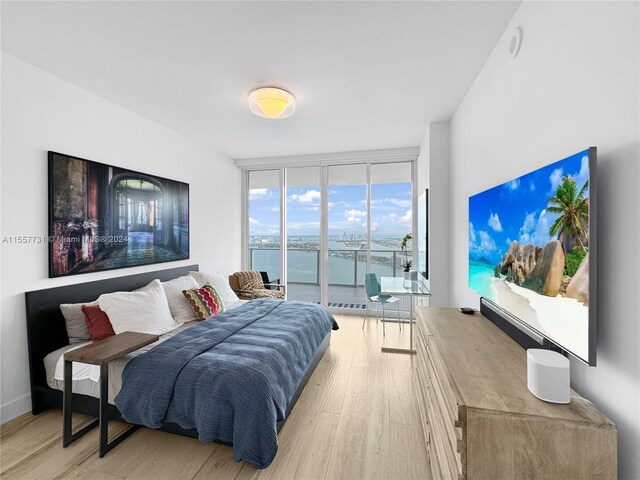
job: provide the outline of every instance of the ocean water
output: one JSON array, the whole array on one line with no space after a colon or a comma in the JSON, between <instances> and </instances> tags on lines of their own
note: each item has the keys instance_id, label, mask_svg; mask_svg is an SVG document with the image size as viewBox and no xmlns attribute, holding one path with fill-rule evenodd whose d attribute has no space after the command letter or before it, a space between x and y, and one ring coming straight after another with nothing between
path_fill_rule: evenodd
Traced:
<instances>
[{"instance_id":1,"label":"ocean water","mask_svg":"<svg viewBox=\"0 0 640 480\"><path fill-rule=\"evenodd\" d=\"M364 285L364 276L366 272L366 251L354 251L348 253L348 258L329 255L329 284L336 285L354 285L354 276L358 285ZM288 281L294 283L318 283L318 251L308 251L288 250ZM279 250L263 250L255 249L253 253L253 269L268 271L270 279L279 278ZM385 265L372 262L372 272L376 273L378 277L385 276L402 276L402 267L399 265L402 259L398 256L395 275L391 264ZM373 256L385 256L391 259L392 253L373 252Z\"/></svg>"},{"instance_id":2,"label":"ocean water","mask_svg":"<svg viewBox=\"0 0 640 480\"><path fill-rule=\"evenodd\" d=\"M492 287L492 280L494 277L494 267L491 266L485 263L475 261L470 259L469 262L469 287L481 295L493 301L497 301L496 293Z\"/></svg>"}]
</instances>

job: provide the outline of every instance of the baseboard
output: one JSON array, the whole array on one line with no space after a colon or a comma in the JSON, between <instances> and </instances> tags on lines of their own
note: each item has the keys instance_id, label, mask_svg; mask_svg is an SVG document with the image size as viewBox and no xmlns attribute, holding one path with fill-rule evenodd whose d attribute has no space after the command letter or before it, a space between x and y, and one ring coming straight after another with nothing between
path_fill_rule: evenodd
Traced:
<instances>
[{"instance_id":1,"label":"baseboard","mask_svg":"<svg viewBox=\"0 0 640 480\"><path fill-rule=\"evenodd\" d=\"M31 394L26 394L15 399L0 406L0 424L3 424L31 410Z\"/></svg>"}]
</instances>

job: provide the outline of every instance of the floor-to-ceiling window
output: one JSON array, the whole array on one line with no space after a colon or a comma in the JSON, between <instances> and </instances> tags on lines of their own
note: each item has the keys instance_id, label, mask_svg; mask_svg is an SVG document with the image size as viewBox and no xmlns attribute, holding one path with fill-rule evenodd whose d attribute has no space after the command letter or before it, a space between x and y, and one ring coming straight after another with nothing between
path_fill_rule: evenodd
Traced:
<instances>
[{"instance_id":1,"label":"floor-to-ceiling window","mask_svg":"<svg viewBox=\"0 0 640 480\"><path fill-rule=\"evenodd\" d=\"M378 276L402 276L403 267L412 259L412 241L402 242L413 231L412 206L413 189L412 185L413 165L411 161L390 163L359 163L285 167L269 170L252 170L247 172L247 219L248 243L246 268L268 271L270 279L286 280L288 299L320 302L330 307L347 308L364 308L366 297L364 290L364 275L371 271Z\"/></svg>"},{"instance_id":2,"label":"floor-to-ceiling window","mask_svg":"<svg viewBox=\"0 0 640 480\"><path fill-rule=\"evenodd\" d=\"M353 165L332 165L328 167L328 306L347 307L365 303L365 294L361 287L364 283L364 276L367 271L367 249L368 245L367 226L367 164L355 164Z\"/></svg>"},{"instance_id":3,"label":"floor-to-ceiling window","mask_svg":"<svg viewBox=\"0 0 640 480\"><path fill-rule=\"evenodd\" d=\"M267 272L270 280L274 281L280 278L280 250L281 246L280 235L280 170L275 170L249 171L248 184L248 244L249 248L248 263L250 269Z\"/></svg>"},{"instance_id":4,"label":"floor-to-ceiling window","mask_svg":"<svg viewBox=\"0 0 640 480\"><path fill-rule=\"evenodd\" d=\"M321 302L320 273L321 207L320 168L315 167L286 168L287 202L287 217L286 227L288 299L316 302Z\"/></svg>"},{"instance_id":5,"label":"floor-to-ceiling window","mask_svg":"<svg viewBox=\"0 0 640 480\"><path fill-rule=\"evenodd\" d=\"M403 245L403 240L408 235L412 235L413 226L412 211L412 196L411 163L377 164L371 165L370 176L371 194L371 271L380 276L402 276L405 265L412 261L412 239L407 239Z\"/></svg>"}]
</instances>

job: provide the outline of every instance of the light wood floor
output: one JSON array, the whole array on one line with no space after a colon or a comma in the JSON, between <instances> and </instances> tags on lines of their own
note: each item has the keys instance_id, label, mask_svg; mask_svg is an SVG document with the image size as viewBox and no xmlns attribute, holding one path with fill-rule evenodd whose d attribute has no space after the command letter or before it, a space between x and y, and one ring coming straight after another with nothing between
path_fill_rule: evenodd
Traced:
<instances>
[{"instance_id":1,"label":"light wood floor","mask_svg":"<svg viewBox=\"0 0 640 480\"><path fill-rule=\"evenodd\" d=\"M0 475L1 479L92 479L107 480L130 479L238 479L405 479L430 479L429 464L414 399L410 355L380 352L383 326L368 318L365 330L361 329L362 317L336 316L341 328L332 334L331 344L279 435L279 450L270 468L259 470L243 462L234 462L229 446L202 443L196 440L142 428L101 460L97 454L98 429L94 430L63 450L61 442L62 415L60 410L51 410L37 416L25 415L2 426L0 434ZM388 323L385 344L402 344L408 339L408 324L400 334L398 325ZM117 434L124 424L110 422L110 433ZM78 425L88 420L76 414L74 418Z\"/></svg>"}]
</instances>

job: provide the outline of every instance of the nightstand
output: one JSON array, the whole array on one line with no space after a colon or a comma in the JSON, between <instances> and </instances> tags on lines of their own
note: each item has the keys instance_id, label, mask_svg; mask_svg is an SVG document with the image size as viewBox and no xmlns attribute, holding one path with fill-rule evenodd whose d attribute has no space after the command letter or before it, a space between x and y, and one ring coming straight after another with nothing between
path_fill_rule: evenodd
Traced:
<instances>
[{"instance_id":1,"label":"nightstand","mask_svg":"<svg viewBox=\"0 0 640 480\"><path fill-rule=\"evenodd\" d=\"M134 332L124 332L119 334L89 345L64 353L64 391L63 414L63 448L67 446L95 427L100 425L99 450L99 457L103 456L137 430L140 426L134 425L110 442L108 442L108 368L110 362L158 340L160 336ZM100 366L100 398L98 418L77 432L72 434L72 371L73 361Z\"/></svg>"}]
</instances>

